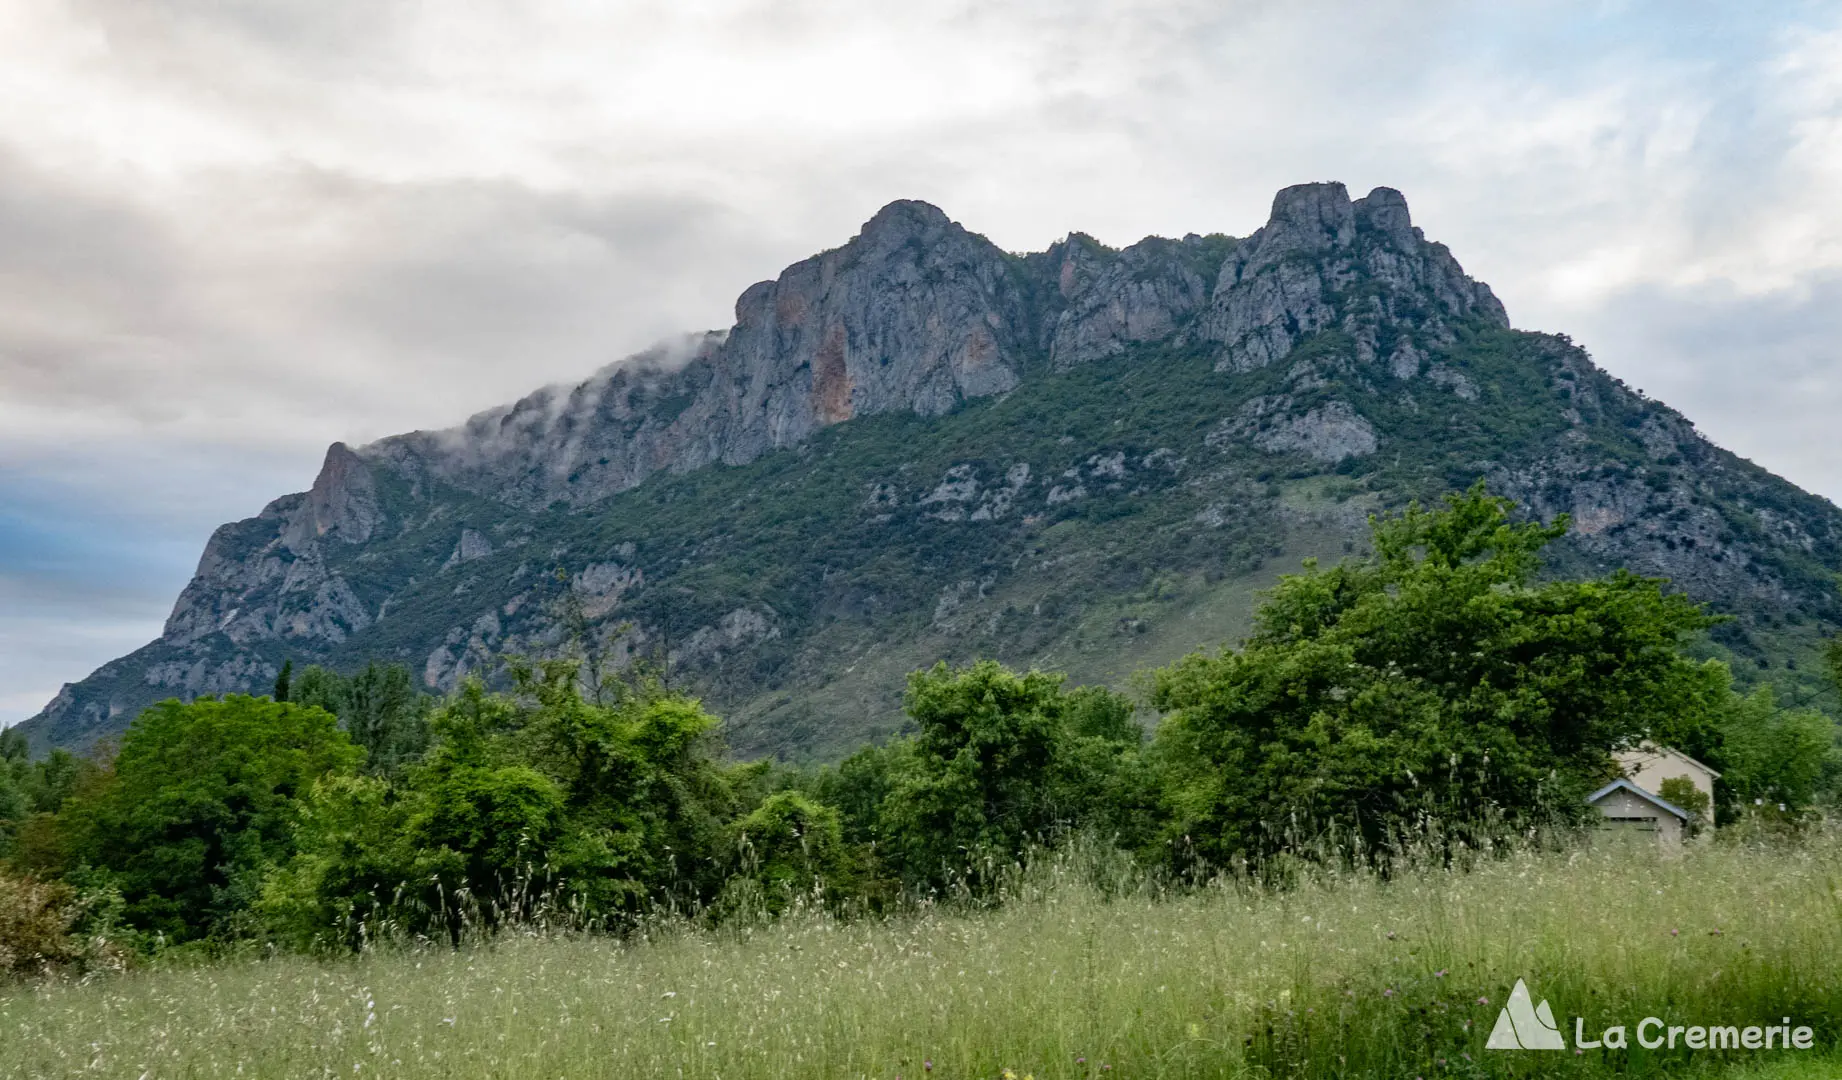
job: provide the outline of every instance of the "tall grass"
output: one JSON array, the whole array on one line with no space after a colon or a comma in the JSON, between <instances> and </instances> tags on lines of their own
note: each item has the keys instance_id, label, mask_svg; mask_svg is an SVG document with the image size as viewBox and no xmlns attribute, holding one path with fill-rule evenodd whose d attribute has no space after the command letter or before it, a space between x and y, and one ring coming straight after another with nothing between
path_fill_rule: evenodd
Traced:
<instances>
[{"instance_id":1,"label":"tall grass","mask_svg":"<svg viewBox=\"0 0 1842 1080\"><path fill-rule=\"evenodd\" d=\"M1362 871L1301 873L1283 890L1226 878L1196 889L1166 890L1090 853L1047 858L1011 880L1005 904L980 912L927 904L895 918L840 921L813 910L711 930L687 920L660 920L627 940L567 933L507 933L467 948L378 948L351 960L292 957L17 988L0 997L0 1073L9 1076L233 1077L238 1076L836 1078L1017 1077L1433 1077L1717 1073L1756 1068L1775 1080L1842 1074L1842 896L1842 835L1827 830L1792 846L1699 845L1675 857L1638 846L1508 854L1464 870L1410 865L1385 879ZM1572 1016L1587 1016L1589 1030L1657 1014L1676 1023L1770 1024L1785 1016L1818 1029L1818 1050L1646 1058L1610 1052L1501 1054L1482 1049L1503 997L1518 976L1551 1003L1572 1044Z\"/></svg>"}]
</instances>

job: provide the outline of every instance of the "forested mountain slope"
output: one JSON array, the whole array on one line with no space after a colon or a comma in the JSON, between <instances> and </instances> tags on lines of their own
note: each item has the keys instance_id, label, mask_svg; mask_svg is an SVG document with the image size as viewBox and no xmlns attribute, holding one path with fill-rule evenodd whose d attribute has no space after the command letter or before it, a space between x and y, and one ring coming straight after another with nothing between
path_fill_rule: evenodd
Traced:
<instances>
[{"instance_id":1,"label":"forested mountain slope","mask_svg":"<svg viewBox=\"0 0 1842 1080\"><path fill-rule=\"evenodd\" d=\"M151 700L268 687L285 659L351 667L373 658L405 661L439 690L511 653L548 654L582 642L604 664L653 654L730 719L730 741L743 752L827 757L897 726L903 672L936 659L984 656L1066 670L1078 681L1120 681L1136 667L1238 636L1256 590L1309 554L1335 559L1366 539L1366 513L1485 480L1538 516L1573 515L1556 572L1629 565L1738 617L1715 634L1746 679L1770 678L1801 699L1818 694L1811 647L1841 621L1842 510L1703 440L1682 416L1611 379L1565 337L1516 331L1493 294L1411 224L1403 196L1385 187L1352 202L1340 183L1282 190L1267 225L1248 237L1151 238L1117 252L1077 233L1041 253L1009 255L922 202L892 202L850 240L742 293L733 327L613 365L573 388L546 390L448 431L411 433L353 449L335 443L315 484L215 533L158 640L67 687L26 728L37 745L81 745L118 732Z\"/></svg>"}]
</instances>

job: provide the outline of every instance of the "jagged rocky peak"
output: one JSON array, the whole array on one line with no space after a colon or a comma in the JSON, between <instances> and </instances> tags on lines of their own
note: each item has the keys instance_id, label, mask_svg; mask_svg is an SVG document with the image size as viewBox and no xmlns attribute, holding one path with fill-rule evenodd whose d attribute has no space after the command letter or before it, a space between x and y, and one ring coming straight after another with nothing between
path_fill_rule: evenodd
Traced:
<instances>
[{"instance_id":1,"label":"jagged rocky peak","mask_svg":"<svg viewBox=\"0 0 1842 1080\"><path fill-rule=\"evenodd\" d=\"M848 250L854 244L864 248L901 246L911 239L927 240L951 230L966 231L948 217L940 208L921 200L898 199L890 202L875 213L862 227L857 237L845 246Z\"/></svg>"},{"instance_id":2,"label":"jagged rocky peak","mask_svg":"<svg viewBox=\"0 0 1842 1080\"><path fill-rule=\"evenodd\" d=\"M1268 223L1238 245L1220 269L1202 336L1223 343L1221 368L1250 371L1286 355L1303 337L1336 326L1351 335L1358 362L1374 362L1384 337L1394 343L1387 361L1397 370L1417 369L1418 357L1428 345L1451 342L1450 319L1477 318L1508 327L1508 315L1487 286L1468 277L1444 245L1428 242L1412 223L1404 196L1391 188L1377 188L1364 198L1352 201L1341 182L1290 186L1277 194ZM1364 303L1340 306L1338 293L1360 278L1375 287Z\"/></svg>"},{"instance_id":3,"label":"jagged rocky peak","mask_svg":"<svg viewBox=\"0 0 1842 1080\"><path fill-rule=\"evenodd\" d=\"M309 542L330 535L347 543L360 544L368 541L383 518L369 464L342 442L335 442L329 447L321 468L303 504L291 514L284 535L284 542L295 551L303 551Z\"/></svg>"},{"instance_id":4,"label":"jagged rocky peak","mask_svg":"<svg viewBox=\"0 0 1842 1080\"><path fill-rule=\"evenodd\" d=\"M1273 261L1293 253L1321 251L1350 245L1356 236L1354 207L1343 184L1331 182L1295 185L1281 190L1275 196L1268 223L1249 238L1246 255L1248 263L1255 265Z\"/></svg>"},{"instance_id":5,"label":"jagged rocky peak","mask_svg":"<svg viewBox=\"0 0 1842 1080\"><path fill-rule=\"evenodd\" d=\"M863 414L905 409L935 416L965 399L1003 392L1018 384L1020 352L1028 347L1025 297L999 248L948 219L938 208L918 201L897 201L877 212L850 243L788 267L776 281L760 283L743 294L724 357L736 373L751 378L764 412L761 444L746 447L752 453L802 440L812 429Z\"/></svg>"},{"instance_id":6,"label":"jagged rocky peak","mask_svg":"<svg viewBox=\"0 0 1842 1080\"><path fill-rule=\"evenodd\" d=\"M1423 240L1398 192L1383 187L1353 202L1342 184L1306 184L1279 192L1268 224L1243 242L1224 236L1149 237L1119 251L1077 232L1040 254L1015 259L925 201L897 200L877 211L848 243L788 266L777 278L750 286L736 301L734 326L617 363L571 389L554 388L478 416L456 430L396 437L359 450L354 458L380 461L412 478L438 480L517 505L588 504L635 486L657 471L685 471L717 462L740 465L852 417L893 411L940 415L966 400L1008 392L1042 358L1055 370L1106 359L1148 342L1219 341L1223 368L1246 370L1272 362L1308 335L1342 320L1361 362L1383 358L1397 373L1416 373L1427 348L1451 340L1445 319L1479 316L1507 323L1489 289L1467 277L1443 247ZM361 537L369 517L361 494L335 507L330 493L315 497L311 529ZM1359 277L1380 286L1361 311L1340 304L1339 292Z\"/></svg>"}]
</instances>

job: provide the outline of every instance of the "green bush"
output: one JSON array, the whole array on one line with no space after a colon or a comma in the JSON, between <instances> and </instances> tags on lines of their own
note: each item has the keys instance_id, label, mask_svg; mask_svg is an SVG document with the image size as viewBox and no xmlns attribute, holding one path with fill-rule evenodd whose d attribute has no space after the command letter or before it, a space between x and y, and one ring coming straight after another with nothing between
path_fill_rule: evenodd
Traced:
<instances>
[{"instance_id":1,"label":"green bush","mask_svg":"<svg viewBox=\"0 0 1842 1080\"><path fill-rule=\"evenodd\" d=\"M41 882L29 877L13 876L0 869L0 976L41 974L75 961L80 956L80 945L70 934L80 914L75 890L60 882Z\"/></svg>"},{"instance_id":2,"label":"green bush","mask_svg":"<svg viewBox=\"0 0 1842 1080\"><path fill-rule=\"evenodd\" d=\"M201 698L187 705L172 699L147 708L131 725L109 775L83 798L73 800L59 817L68 835L67 858L76 866L93 868L123 895L128 926L173 943L209 936L235 937L249 930L243 917L260 890L263 876L293 853L299 801L323 775L353 770L363 757L324 710L232 694L221 699Z\"/></svg>"},{"instance_id":3,"label":"green bush","mask_svg":"<svg viewBox=\"0 0 1842 1080\"><path fill-rule=\"evenodd\" d=\"M990 867L1008 865L1033 844L1051 842L1072 831L1110 825L1118 815L1109 800L1124 794L1115 780L1135 757L1141 733L1130 721L1131 706L1100 687L1067 693L1061 676L1035 671L1019 675L990 660L954 672L944 664L911 675L905 707L918 729L888 780L887 794L876 811L881 850L909 882L937 887L957 878L977 886L989 877Z\"/></svg>"},{"instance_id":4,"label":"green bush","mask_svg":"<svg viewBox=\"0 0 1842 1080\"><path fill-rule=\"evenodd\" d=\"M804 901L834 910L861 892L860 872L845 841L839 812L796 791L781 791L769 796L735 826L734 871L728 878L717 906L719 914L738 913L781 914L791 905Z\"/></svg>"}]
</instances>

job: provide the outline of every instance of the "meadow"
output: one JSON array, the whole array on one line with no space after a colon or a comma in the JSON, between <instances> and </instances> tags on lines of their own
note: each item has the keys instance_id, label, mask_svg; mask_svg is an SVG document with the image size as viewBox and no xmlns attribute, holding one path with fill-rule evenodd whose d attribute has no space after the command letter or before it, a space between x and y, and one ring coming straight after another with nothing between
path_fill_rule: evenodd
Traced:
<instances>
[{"instance_id":1,"label":"meadow","mask_svg":"<svg viewBox=\"0 0 1842 1080\"><path fill-rule=\"evenodd\" d=\"M1245 878L1171 890L1121 862L1075 850L1014 873L1000 901L921 903L893 916L845 920L811 909L708 929L688 919L659 918L626 939L533 929L506 931L459 948L389 944L336 960L286 954L0 989L0 1074L17 1077L555 1077L816 1078L1381 1077L1670 1075L1790 1080L1841 1075L1842 832L1830 827L1796 842L1699 844L1676 856L1645 847L1591 845L1479 857L1468 869L1416 867L1393 873L1296 869L1284 889ZM1572 1047L1574 1015L1586 1016L1589 1031L1653 1014L1688 1023L1775 1023L1782 1015L1816 1028L1815 1050L1646 1055L1642 1051L1488 1052L1482 1046L1515 978L1549 1001Z\"/></svg>"}]
</instances>

